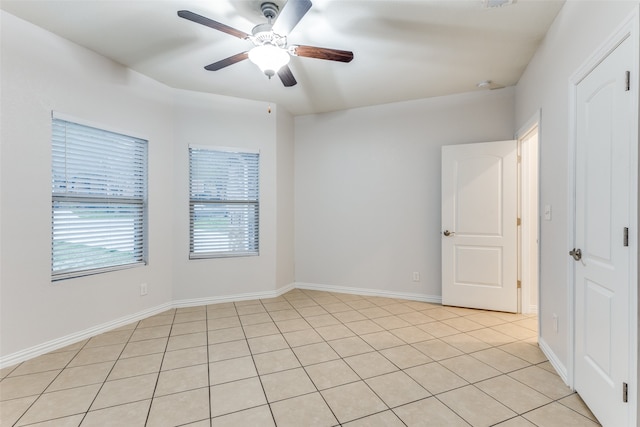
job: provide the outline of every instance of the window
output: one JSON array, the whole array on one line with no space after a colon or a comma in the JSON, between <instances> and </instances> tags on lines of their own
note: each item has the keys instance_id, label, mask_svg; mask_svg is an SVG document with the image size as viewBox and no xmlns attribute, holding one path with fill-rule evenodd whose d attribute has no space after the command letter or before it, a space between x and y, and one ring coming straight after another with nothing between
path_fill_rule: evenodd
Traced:
<instances>
[{"instance_id":1,"label":"window","mask_svg":"<svg viewBox=\"0 0 640 427\"><path fill-rule=\"evenodd\" d=\"M51 263L52 281L145 264L146 248L146 237L147 141L54 118L52 125L52 254Z\"/></svg>"},{"instance_id":2,"label":"window","mask_svg":"<svg viewBox=\"0 0 640 427\"><path fill-rule=\"evenodd\" d=\"M259 153L219 149L189 147L190 177L190 259L259 255Z\"/></svg>"}]
</instances>

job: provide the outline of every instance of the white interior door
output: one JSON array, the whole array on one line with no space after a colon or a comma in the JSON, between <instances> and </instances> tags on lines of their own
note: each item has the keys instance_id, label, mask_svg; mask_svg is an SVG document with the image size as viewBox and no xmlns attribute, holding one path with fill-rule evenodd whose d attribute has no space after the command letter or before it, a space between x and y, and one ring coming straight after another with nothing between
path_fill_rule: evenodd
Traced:
<instances>
[{"instance_id":1,"label":"white interior door","mask_svg":"<svg viewBox=\"0 0 640 427\"><path fill-rule=\"evenodd\" d=\"M517 192L518 184L517 161L517 144L515 140L447 146L442 147L442 298L443 305L448 305L511 312L517 312Z\"/></svg>"},{"instance_id":2,"label":"white interior door","mask_svg":"<svg viewBox=\"0 0 640 427\"><path fill-rule=\"evenodd\" d=\"M580 249L580 255L575 255L575 388L604 426L628 426L630 421L629 405L623 402L623 383L629 382L630 354L630 247L625 245L625 230L630 224L630 164L638 160L630 157L631 136L632 92L626 89L626 70L630 70L633 56L631 39L626 39L577 85L577 125L575 195L575 249Z\"/></svg>"}]
</instances>

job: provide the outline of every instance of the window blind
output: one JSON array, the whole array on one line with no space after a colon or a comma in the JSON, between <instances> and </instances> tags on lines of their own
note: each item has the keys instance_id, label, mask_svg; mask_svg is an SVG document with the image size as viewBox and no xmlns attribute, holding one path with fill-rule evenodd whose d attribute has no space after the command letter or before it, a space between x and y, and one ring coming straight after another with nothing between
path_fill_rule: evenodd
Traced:
<instances>
[{"instance_id":1,"label":"window blind","mask_svg":"<svg viewBox=\"0 0 640 427\"><path fill-rule=\"evenodd\" d=\"M259 154L254 152L237 152L206 148L189 147L190 171L190 259L236 256L258 255L259 251Z\"/></svg>"},{"instance_id":2,"label":"window blind","mask_svg":"<svg viewBox=\"0 0 640 427\"><path fill-rule=\"evenodd\" d=\"M54 118L52 124L52 252L51 263L52 281L101 272L145 263L146 247L147 141L136 138Z\"/></svg>"}]
</instances>

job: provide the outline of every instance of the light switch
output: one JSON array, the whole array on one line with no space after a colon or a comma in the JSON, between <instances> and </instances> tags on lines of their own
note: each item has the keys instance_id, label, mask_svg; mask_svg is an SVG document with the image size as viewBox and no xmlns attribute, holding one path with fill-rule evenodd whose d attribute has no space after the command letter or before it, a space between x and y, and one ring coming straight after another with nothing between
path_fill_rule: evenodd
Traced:
<instances>
[{"instance_id":1,"label":"light switch","mask_svg":"<svg viewBox=\"0 0 640 427\"><path fill-rule=\"evenodd\" d=\"M551 219L551 205L545 205L544 208L544 218L546 221L550 221Z\"/></svg>"}]
</instances>

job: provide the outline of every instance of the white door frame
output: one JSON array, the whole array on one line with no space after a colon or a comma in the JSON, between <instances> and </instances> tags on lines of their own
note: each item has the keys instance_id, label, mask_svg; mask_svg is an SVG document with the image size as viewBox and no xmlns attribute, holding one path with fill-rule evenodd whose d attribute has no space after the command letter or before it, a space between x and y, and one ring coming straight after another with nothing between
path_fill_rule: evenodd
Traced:
<instances>
[{"instance_id":1,"label":"white door frame","mask_svg":"<svg viewBox=\"0 0 640 427\"><path fill-rule=\"evenodd\" d=\"M638 294L637 286L638 280L638 180L638 100L639 94L638 85L640 81L638 77L640 38L640 8L636 7L629 17L622 23L608 40L601 45L569 79L569 147L568 188L569 200L567 236L567 251L574 246L576 201L575 194L575 176L576 166L575 159L577 143L577 88L579 83L626 38L632 39L634 56L632 61L631 80L632 101L635 114L631 114L632 125L636 132L632 132L631 157L636 159L631 168L630 199L631 219L629 240L630 252L630 344L630 363L629 405L633 405L631 409L631 425L636 425L637 414L638 386ZM566 262L568 285L568 306L569 354L567 372L569 386L575 390L575 283L573 259L567 255Z\"/></svg>"},{"instance_id":2,"label":"white door frame","mask_svg":"<svg viewBox=\"0 0 640 427\"><path fill-rule=\"evenodd\" d=\"M519 260L519 278L522 284L519 297L519 312L526 314L537 314L539 310L540 293L539 288L539 272L540 266L539 262L540 256L539 250L540 230L540 200L539 196L540 180L540 171L539 158L541 127L540 121L541 113L539 109L515 134L515 138L518 142L518 149L521 159L519 166L519 217L523 219L519 232ZM534 156L531 147L524 146L524 142L532 131L537 131L538 141ZM538 303L534 312L531 306L531 292L534 287L537 289ZM536 258L536 274L524 263L532 256ZM535 237L536 242L532 241L531 224L535 220L538 224L538 231ZM531 209L533 202L538 213L537 218L531 218ZM529 190L535 180L537 190L536 194L532 194Z\"/></svg>"}]
</instances>

